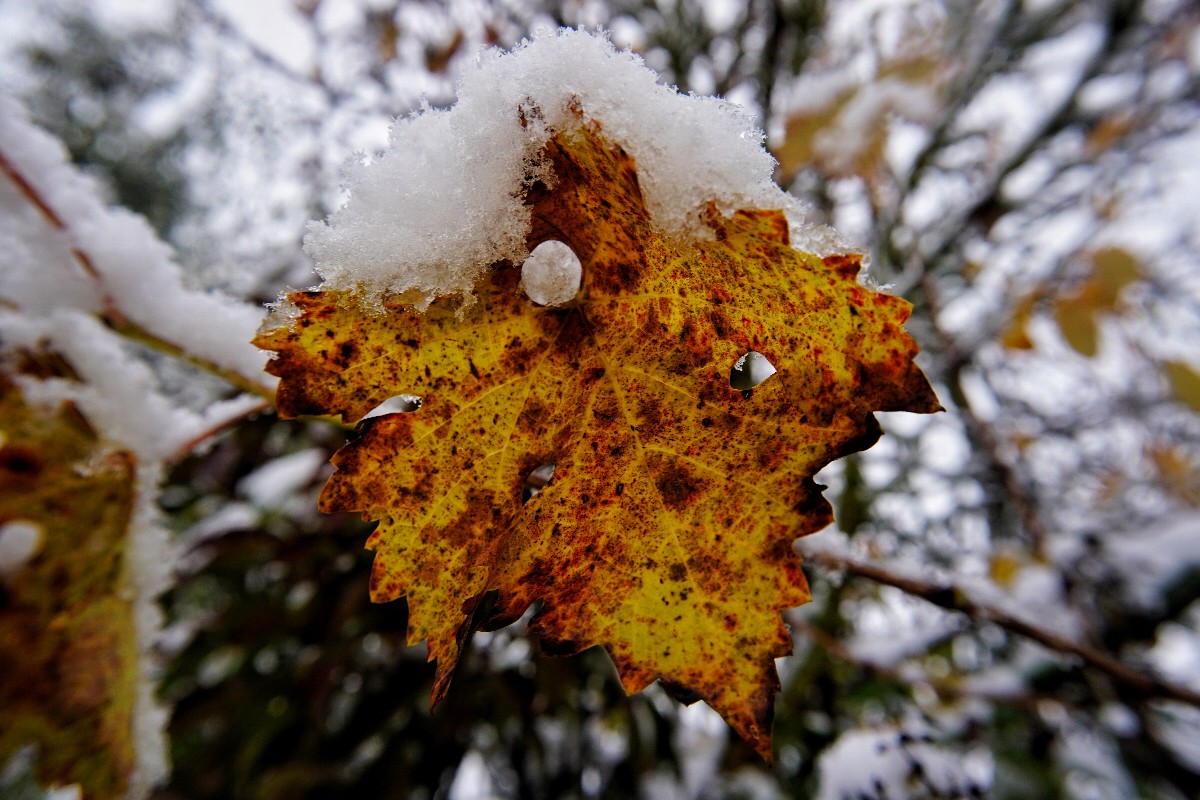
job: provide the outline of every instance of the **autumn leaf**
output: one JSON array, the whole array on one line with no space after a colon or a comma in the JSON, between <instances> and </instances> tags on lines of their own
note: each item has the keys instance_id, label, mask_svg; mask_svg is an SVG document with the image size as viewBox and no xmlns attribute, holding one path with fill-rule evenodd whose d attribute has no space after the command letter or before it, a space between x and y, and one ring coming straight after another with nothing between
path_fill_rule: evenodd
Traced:
<instances>
[{"instance_id":1,"label":"autumn leaf","mask_svg":"<svg viewBox=\"0 0 1200 800\"><path fill-rule=\"evenodd\" d=\"M1039 310L1047 304L1064 339L1074 350L1087 357L1094 357L1099 350L1099 328L1102 317L1120 312L1119 300L1123 288L1140 279L1142 268L1136 256L1121 247L1106 247L1087 253L1089 272L1086 279L1066 293L1054 296L1056 287L1044 285L1020 299L1013 309L1008 327L999 337L1000 344L1009 349L1032 350L1034 346L1029 334L1029 324Z\"/></svg>"},{"instance_id":2,"label":"autumn leaf","mask_svg":"<svg viewBox=\"0 0 1200 800\"><path fill-rule=\"evenodd\" d=\"M1157 445L1147 448L1146 454L1155 471L1158 482L1172 497L1194 508L1200 508L1200 463L1183 448L1169 445ZM1194 388L1200 388L1199 382Z\"/></svg>"},{"instance_id":3,"label":"autumn leaf","mask_svg":"<svg viewBox=\"0 0 1200 800\"><path fill-rule=\"evenodd\" d=\"M522 294L518 267L496 263L464 308L461 298L439 297L423 314L396 297L374 314L349 293L329 290L291 293L278 325L261 333L255 343L278 354L267 369L279 377L278 406L282 415L332 414L354 423L395 394L419 395L419 410L368 418L334 460L337 469L320 496L323 511L354 510L380 522L367 545L377 552L370 590L376 602L408 596L410 643L426 640L437 667L433 701L444 696L469 628L506 625L541 600L529 627L549 652L572 653L597 644L606 648L630 694L655 681L706 701L768 759L773 699L779 685L773 660L792 650L779 612L810 599L793 539L828 525L832 512L811 477L833 459L870 446L880 434L872 410L936 411L936 398L912 360L918 348L901 328L911 309L904 300L870 291L855 281L861 265L855 256L816 257L791 248L787 220L780 211L706 212L706 234L685 242L659 233L645 208L634 162L590 121L573 130L556 134L547 147L554 185L537 182L526 195L534 222L528 246L559 239L574 249L584 268L576 300L559 307L539 307ZM750 351L763 355L779 371L754 389L731 386L735 365ZM536 495L526 489L530 475L547 476L550 480Z\"/></svg>"},{"instance_id":4,"label":"autumn leaf","mask_svg":"<svg viewBox=\"0 0 1200 800\"><path fill-rule=\"evenodd\" d=\"M1056 299L1053 308L1054 315L1064 337L1070 346L1083 356L1094 357L1099 350L1099 315L1113 313L1122 289L1140 277L1140 266L1136 257L1124 249L1112 247L1099 250L1091 254L1091 273L1087 280L1072 293Z\"/></svg>"},{"instance_id":5,"label":"autumn leaf","mask_svg":"<svg viewBox=\"0 0 1200 800\"><path fill-rule=\"evenodd\" d=\"M1163 361L1163 370L1169 383L1173 398L1178 402L1188 407L1195 412L1200 413L1200 373L1184 361Z\"/></svg>"},{"instance_id":6,"label":"autumn leaf","mask_svg":"<svg viewBox=\"0 0 1200 800\"><path fill-rule=\"evenodd\" d=\"M37 777L45 785L79 784L86 798L125 798L137 760L132 728L139 675L137 640L133 603L124 589L125 547L134 494L134 468L131 454L104 445L76 408L67 402L53 410L27 404L14 380L0 371L0 560L0 750L0 765L26 745L37 745Z\"/></svg>"},{"instance_id":7,"label":"autumn leaf","mask_svg":"<svg viewBox=\"0 0 1200 800\"><path fill-rule=\"evenodd\" d=\"M1008 327L1000 336L1000 343L1008 349L1029 350L1034 346L1028 332L1028 326L1039 299L1038 294L1031 294L1022 299L1015 307Z\"/></svg>"},{"instance_id":8,"label":"autumn leaf","mask_svg":"<svg viewBox=\"0 0 1200 800\"><path fill-rule=\"evenodd\" d=\"M784 135L773 151L779 162L778 175L782 183L789 183L804 167L815 166L832 177L860 176L871 181L884 164L890 123L893 116L915 122L930 121L953 69L951 64L927 50L914 47L911 51L882 65L872 80L864 83L852 80L831 93L828 89L814 93L818 101L804 95L805 103L814 103L794 110L786 116Z\"/></svg>"}]
</instances>

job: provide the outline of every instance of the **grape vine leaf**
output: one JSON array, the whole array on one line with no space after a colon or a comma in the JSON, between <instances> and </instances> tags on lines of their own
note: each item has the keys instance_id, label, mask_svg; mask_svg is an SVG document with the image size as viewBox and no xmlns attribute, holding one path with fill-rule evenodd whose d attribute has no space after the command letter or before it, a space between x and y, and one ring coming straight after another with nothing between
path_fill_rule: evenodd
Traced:
<instances>
[{"instance_id":1,"label":"grape vine leaf","mask_svg":"<svg viewBox=\"0 0 1200 800\"><path fill-rule=\"evenodd\" d=\"M133 719L140 673L135 612L124 578L126 547L135 491L133 454L105 444L75 406L67 402L52 410L27 403L14 379L0 370L0 533L7 556L14 555L10 547L21 538L22 558L6 561L0 580L0 766L25 746L36 745L36 778L44 785L79 784L87 798L116 798L128 796L136 762ZM51 354L30 355L20 374L60 368Z\"/></svg>"},{"instance_id":2,"label":"grape vine leaf","mask_svg":"<svg viewBox=\"0 0 1200 800\"><path fill-rule=\"evenodd\" d=\"M374 601L408 597L410 643L426 640L436 667L434 703L444 696L467 632L511 623L538 599L543 604L528 626L549 653L572 653L596 644L606 647L629 694L655 681L705 701L768 760L774 696L779 686L774 661L792 649L779 612L811 599L792 540L828 525L832 512L811 477L830 460L873 445L880 433L872 410L931 412L940 408L927 380L911 362L918 348L901 327L911 311L908 302L859 286L857 256L818 258L790 247L788 222L780 211L741 210L726 216L710 206L704 220L710 234L685 242L656 230L644 205L633 160L594 121L584 121L547 144L554 186L536 182L525 196L533 218L529 247L554 238L570 245L584 266L577 299L561 307L538 307L522 294L515 265L495 264L464 309L459 298L439 298L422 314L398 297L385 303L385 314L366 311L352 294L330 290L294 292L254 342L276 354L267 369L281 378L276 402L283 416L330 414L353 422L398 393L421 396L419 410L367 418L334 460L336 469L319 498L323 511L354 510L379 522L367 545L377 552L370 586ZM750 350L765 355L779 372L750 392L732 388L731 369ZM530 498L526 478L552 463L550 484Z\"/></svg>"}]
</instances>

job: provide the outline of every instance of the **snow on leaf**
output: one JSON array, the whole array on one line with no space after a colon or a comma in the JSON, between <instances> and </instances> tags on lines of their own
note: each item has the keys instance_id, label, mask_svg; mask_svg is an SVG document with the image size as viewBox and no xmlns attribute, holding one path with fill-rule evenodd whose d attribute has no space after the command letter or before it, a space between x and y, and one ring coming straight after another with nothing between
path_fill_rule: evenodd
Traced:
<instances>
[{"instance_id":1,"label":"snow on leaf","mask_svg":"<svg viewBox=\"0 0 1200 800\"><path fill-rule=\"evenodd\" d=\"M28 745L38 745L37 770L41 784L80 784L88 798L113 798L129 796L137 762L134 716L140 677L134 602L125 589L125 547L133 507L135 470L131 453L104 445L76 408L65 402L52 412L26 403L16 383L0 371L0 566L0 764Z\"/></svg>"},{"instance_id":2,"label":"snow on leaf","mask_svg":"<svg viewBox=\"0 0 1200 800\"><path fill-rule=\"evenodd\" d=\"M544 602L529 626L550 652L571 653L597 644L607 648L627 692L637 692L656 679L708 701L765 759L770 757L770 723L778 680L773 661L792 649L779 612L810 599L793 540L827 525L832 513L811 476L830 460L870 446L880 434L872 410L936 411L938 402L912 359L918 348L902 329L909 303L859 286L857 256L819 258L791 248L786 217L775 211L706 212L704 234L686 240L660 232L646 209L634 162L593 120L581 119L546 145L554 183L536 182L525 195L534 220L527 245L562 240L582 261L582 285L574 300L552 308L533 303L520 288L520 268L501 261L488 270L465 309L458 298L440 297L422 314L395 296L376 314L343 290L307 291L288 295L298 313L259 334L255 344L277 353L268 370L281 378L277 404L282 415L332 414L357 422L384 400L403 393L422 397L419 410L368 418L334 460L337 469L320 496L324 511L356 510L380 522L367 545L377 553L370 590L375 601L409 598L411 643L426 640L437 665L434 701L444 696L469 626L494 627L516 620L536 599ZM761 353L778 372L752 390L731 386L731 369L749 352ZM527 491L531 474L552 475L537 493ZM485 614L480 601L492 590L498 594Z\"/></svg>"}]
</instances>

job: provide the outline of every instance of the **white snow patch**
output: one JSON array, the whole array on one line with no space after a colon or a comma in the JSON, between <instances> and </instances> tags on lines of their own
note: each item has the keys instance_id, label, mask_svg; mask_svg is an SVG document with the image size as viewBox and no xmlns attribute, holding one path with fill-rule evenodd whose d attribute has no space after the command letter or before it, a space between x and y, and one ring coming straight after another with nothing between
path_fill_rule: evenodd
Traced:
<instances>
[{"instance_id":1,"label":"white snow patch","mask_svg":"<svg viewBox=\"0 0 1200 800\"><path fill-rule=\"evenodd\" d=\"M132 724L136 761L127 796L131 798L146 797L169 773L166 733L168 710L159 702L156 693L160 669L157 647L158 636L163 626L163 614L157 600L170 584L172 566L176 561L176 552L171 543L159 509L154 501L162 481L161 462L139 462L137 467L134 508L126 543L123 581L132 593L139 654L139 673Z\"/></svg>"},{"instance_id":2,"label":"white snow patch","mask_svg":"<svg viewBox=\"0 0 1200 800\"><path fill-rule=\"evenodd\" d=\"M259 0L247 3L236 0L215 0L214 5L254 46L299 74L306 74L314 67L317 53L317 46L314 32L293 3L286 0Z\"/></svg>"},{"instance_id":3,"label":"white snow patch","mask_svg":"<svg viewBox=\"0 0 1200 800\"><path fill-rule=\"evenodd\" d=\"M1085 798L1103 798L1107 800L1115 800L1140 796L1137 788L1124 768L1121 755L1111 738L1103 733L1080 724L1074 720L1069 719L1064 722L1054 745L1054 754L1065 776L1066 796Z\"/></svg>"},{"instance_id":4,"label":"white snow patch","mask_svg":"<svg viewBox=\"0 0 1200 800\"><path fill-rule=\"evenodd\" d=\"M318 472L327 460L324 451L318 448L310 448L271 460L240 480L237 487L238 492L260 508L278 508L290 497L316 480Z\"/></svg>"},{"instance_id":5,"label":"white snow patch","mask_svg":"<svg viewBox=\"0 0 1200 800\"><path fill-rule=\"evenodd\" d=\"M893 798L947 797L968 795L973 787L985 790L991 782L992 767L989 760L955 753L939 747L926 737L915 738L912 734L892 728L851 730L844 733L819 758L820 789L817 800L839 800L846 797Z\"/></svg>"},{"instance_id":6,"label":"white snow patch","mask_svg":"<svg viewBox=\"0 0 1200 800\"><path fill-rule=\"evenodd\" d=\"M1038 628L1059 634L1073 641L1080 641L1085 626L1078 610L1067 602L1062 574L1056 568L1039 564L1027 564L1018 571L1006 590L991 580L980 577L961 579L963 588L968 589L973 601L1001 610Z\"/></svg>"},{"instance_id":7,"label":"white snow patch","mask_svg":"<svg viewBox=\"0 0 1200 800\"><path fill-rule=\"evenodd\" d=\"M1106 537L1103 543L1111 555L1111 562L1125 578L1125 589L1131 602L1144 609L1153 609L1161 605L1163 588L1187 569L1200 563L1200 539L1197 515L1190 510L1152 526L1145 526Z\"/></svg>"},{"instance_id":8,"label":"white snow patch","mask_svg":"<svg viewBox=\"0 0 1200 800\"><path fill-rule=\"evenodd\" d=\"M1150 727L1156 740L1161 742L1177 756L1191 771L1200 770L1200 712L1200 708L1176 702L1160 702L1155 704L1154 714L1150 719Z\"/></svg>"},{"instance_id":9,"label":"white snow patch","mask_svg":"<svg viewBox=\"0 0 1200 800\"><path fill-rule=\"evenodd\" d=\"M491 800L498 797L484 757L477 749L471 749L463 758L452 782L448 794L449 800Z\"/></svg>"},{"instance_id":10,"label":"white snow patch","mask_svg":"<svg viewBox=\"0 0 1200 800\"><path fill-rule=\"evenodd\" d=\"M227 418L240 416L260 401L248 396L212 405L202 414L177 405L159 391L157 378L146 363L130 357L110 331L92 315L69 309L54 309L39 317L0 310L0 334L9 348L21 346L35 350L46 347L65 358L81 380L17 378L27 402L53 407L66 400L75 403L106 440L134 452L141 463L155 463L168 459L189 443Z\"/></svg>"},{"instance_id":11,"label":"white snow patch","mask_svg":"<svg viewBox=\"0 0 1200 800\"><path fill-rule=\"evenodd\" d=\"M251 529L256 526L260 518L259 511L249 503L234 501L223 505L216 511L204 517L186 531L182 538L184 548L193 551L207 541L233 531ZM180 567L190 572L193 565L189 563Z\"/></svg>"},{"instance_id":12,"label":"white snow patch","mask_svg":"<svg viewBox=\"0 0 1200 800\"><path fill-rule=\"evenodd\" d=\"M140 31L155 31L168 32L179 10L173 3L100 2L91 4L91 11L106 30L115 35L128 36Z\"/></svg>"},{"instance_id":13,"label":"white snow patch","mask_svg":"<svg viewBox=\"0 0 1200 800\"><path fill-rule=\"evenodd\" d=\"M1159 674L1171 681L1200 689L1200 643L1196 630L1174 622L1167 622L1159 626L1156 635L1156 643L1147 655Z\"/></svg>"},{"instance_id":14,"label":"white snow patch","mask_svg":"<svg viewBox=\"0 0 1200 800\"><path fill-rule=\"evenodd\" d=\"M45 541L45 530L41 525L31 521L18 519L9 521L0 526L0 579L11 578L39 553Z\"/></svg>"},{"instance_id":15,"label":"white snow patch","mask_svg":"<svg viewBox=\"0 0 1200 800\"><path fill-rule=\"evenodd\" d=\"M726 749L729 728L716 711L701 700L679 710L679 726L675 732L674 745L680 760L681 779L687 797L700 797L707 786L711 786L717 780L721 759Z\"/></svg>"},{"instance_id":16,"label":"white snow patch","mask_svg":"<svg viewBox=\"0 0 1200 800\"><path fill-rule=\"evenodd\" d=\"M889 586L880 587L878 601L862 605L855 614L853 636L845 643L855 658L863 662L883 667L897 666L905 659L925 653L935 644L946 639L964 628L962 618Z\"/></svg>"}]
</instances>

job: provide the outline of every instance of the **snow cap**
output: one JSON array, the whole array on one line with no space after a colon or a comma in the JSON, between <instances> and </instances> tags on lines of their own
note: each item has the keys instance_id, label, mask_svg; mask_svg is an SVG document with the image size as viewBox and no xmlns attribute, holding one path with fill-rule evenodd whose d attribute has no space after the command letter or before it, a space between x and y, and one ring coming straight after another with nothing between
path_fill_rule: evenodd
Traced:
<instances>
[{"instance_id":1,"label":"snow cap","mask_svg":"<svg viewBox=\"0 0 1200 800\"><path fill-rule=\"evenodd\" d=\"M528 254L526 243L532 220L523 195L534 179L552 179L541 151L552 135L579 123L573 108L600 122L605 135L631 154L653 223L669 234L706 235L699 212L710 200L726 211L736 208L784 209L796 224L801 215L798 203L773 183L774 158L763 148L763 134L745 110L717 98L685 95L663 85L635 53L617 51L606 38L583 31L543 29L509 53L486 49L458 83L458 102L448 110L425 109L393 124L390 149L376 160L362 159L346 168L347 203L325 222L311 222L305 244L327 288L362 292L370 302L388 294L417 290L425 305L439 295L467 293L487 267L502 260L520 264Z\"/></svg>"}]
</instances>

